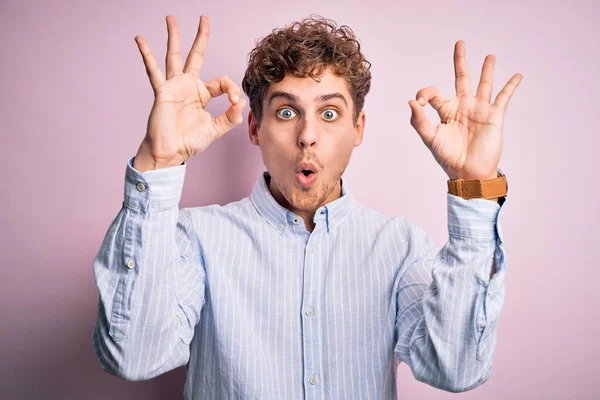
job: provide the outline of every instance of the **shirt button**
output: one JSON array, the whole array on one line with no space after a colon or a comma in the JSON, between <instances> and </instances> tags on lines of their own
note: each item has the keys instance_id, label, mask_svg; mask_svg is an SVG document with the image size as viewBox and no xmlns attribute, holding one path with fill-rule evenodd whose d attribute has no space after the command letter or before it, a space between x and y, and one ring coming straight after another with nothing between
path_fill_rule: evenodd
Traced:
<instances>
[{"instance_id":1,"label":"shirt button","mask_svg":"<svg viewBox=\"0 0 600 400\"><path fill-rule=\"evenodd\" d=\"M315 375L311 376L311 377L309 381L311 385L316 385L318 381Z\"/></svg>"},{"instance_id":2,"label":"shirt button","mask_svg":"<svg viewBox=\"0 0 600 400\"><path fill-rule=\"evenodd\" d=\"M279 230L282 231L284 230L284 226L283 224L279 224L278 227Z\"/></svg>"},{"instance_id":3,"label":"shirt button","mask_svg":"<svg viewBox=\"0 0 600 400\"><path fill-rule=\"evenodd\" d=\"M305 315L309 317L313 316L314 312L313 308L311 307L309 307L305 309Z\"/></svg>"},{"instance_id":4,"label":"shirt button","mask_svg":"<svg viewBox=\"0 0 600 400\"><path fill-rule=\"evenodd\" d=\"M133 259L129 259L127 262L127 266L131 269L135 267L135 265L136 265L134 260Z\"/></svg>"},{"instance_id":5,"label":"shirt button","mask_svg":"<svg viewBox=\"0 0 600 400\"><path fill-rule=\"evenodd\" d=\"M298 224L299 223L299 219L298 218L294 218L293 220L294 224Z\"/></svg>"},{"instance_id":6,"label":"shirt button","mask_svg":"<svg viewBox=\"0 0 600 400\"><path fill-rule=\"evenodd\" d=\"M145 185L141 182L138 182L136 186L137 190L140 192L144 192L146 189Z\"/></svg>"}]
</instances>

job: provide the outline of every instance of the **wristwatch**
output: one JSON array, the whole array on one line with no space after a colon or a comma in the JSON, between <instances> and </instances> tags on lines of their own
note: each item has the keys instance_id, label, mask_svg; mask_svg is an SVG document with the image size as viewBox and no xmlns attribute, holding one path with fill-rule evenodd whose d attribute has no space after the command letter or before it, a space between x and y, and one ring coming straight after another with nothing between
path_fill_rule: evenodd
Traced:
<instances>
[{"instance_id":1,"label":"wristwatch","mask_svg":"<svg viewBox=\"0 0 600 400\"><path fill-rule=\"evenodd\" d=\"M505 175L499 168L497 178L486 180L475 180L451 179L447 181L448 187L448 193L461 197L465 199L482 198L486 199L499 198L507 196L508 187Z\"/></svg>"}]
</instances>

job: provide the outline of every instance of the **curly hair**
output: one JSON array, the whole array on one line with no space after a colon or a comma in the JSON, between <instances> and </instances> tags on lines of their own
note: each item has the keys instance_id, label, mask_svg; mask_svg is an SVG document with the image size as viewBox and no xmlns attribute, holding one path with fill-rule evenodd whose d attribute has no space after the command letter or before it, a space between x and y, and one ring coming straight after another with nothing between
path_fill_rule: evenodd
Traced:
<instances>
[{"instance_id":1,"label":"curly hair","mask_svg":"<svg viewBox=\"0 0 600 400\"><path fill-rule=\"evenodd\" d=\"M284 79L286 72L301 78L308 77L316 80L326 67L332 67L334 74L344 77L349 86L354 105L354 122L355 124L364 105L364 99L370 89L371 74L369 69L371 65L360 51L360 44L351 29L345 25L338 27L335 21L323 17L312 13L310 16L279 29L275 29L268 35L256 42L256 46L249 54L247 68L241 85L250 102L250 108L260 127L262 113L262 101L270 83L275 83Z\"/></svg>"}]
</instances>

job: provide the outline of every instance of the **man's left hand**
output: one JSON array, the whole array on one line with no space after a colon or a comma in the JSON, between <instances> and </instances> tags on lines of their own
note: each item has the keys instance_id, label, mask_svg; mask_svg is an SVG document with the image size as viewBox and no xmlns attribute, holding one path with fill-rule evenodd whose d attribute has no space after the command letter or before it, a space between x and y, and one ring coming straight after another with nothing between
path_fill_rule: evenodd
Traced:
<instances>
[{"instance_id":1,"label":"man's left hand","mask_svg":"<svg viewBox=\"0 0 600 400\"><path fill-rule=\"evenodd\" d=\"M450 179L474 179L489 180L497 177L497 171L502 149L502 133L504 116L510 99L522 78L522 74L514 74L497 95L492 105L491 100L495 56L491 54L485 58L476 95L472 96L471 84L465 56L465 43L461 40L455 43L454 58L456 97L448 100L434 85L418 91L415 100L410 100L409 105L412 111L410 122L446 173ZM438 113L441 123L435 127L427 118L423 108L428 102Z\"/></svg>"}]
</instances>

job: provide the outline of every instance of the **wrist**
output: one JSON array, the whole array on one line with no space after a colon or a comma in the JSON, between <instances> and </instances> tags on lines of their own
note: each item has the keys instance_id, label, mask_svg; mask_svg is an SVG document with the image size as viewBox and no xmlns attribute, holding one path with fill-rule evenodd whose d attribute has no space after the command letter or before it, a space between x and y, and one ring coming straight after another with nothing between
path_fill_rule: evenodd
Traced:
<instances>
[{"instance_id":1,"label":"wrist","mask_svg":"<svg viewBox=\"0 0 600 400\"><path fill-rule=\"evenodd\" d=\"M152 155L151 146L146 137L141 143L133 162L133 167L141 173L151 170L161 169L181 165L185 160L178 157L164 158L157 159Z\"/></svg>"},{"instance_id":2,"label":"wrist","mask_svg":"<svg viewBox=\"0 0 600 400\"><path fill-rule=\"evenodd\" d=\"M142 153L138 153L134 158L133 163L133 168L142 173L147 171L160 169L178 166L182 165L183 161L177 159L165 160L157 160L147 155Z\"/></svg>"}]
</instances>

